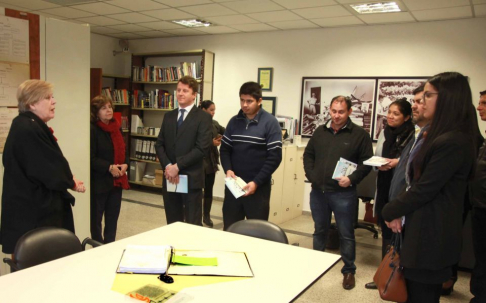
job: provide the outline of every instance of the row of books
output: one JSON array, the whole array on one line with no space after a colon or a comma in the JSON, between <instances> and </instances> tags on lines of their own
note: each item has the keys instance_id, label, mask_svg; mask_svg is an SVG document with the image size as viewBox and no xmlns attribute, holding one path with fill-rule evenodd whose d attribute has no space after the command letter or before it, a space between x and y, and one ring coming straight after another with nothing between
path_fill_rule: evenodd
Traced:
<instances>
[{"instance_id":1,"label":"row of books","mask_svg":"<svg viewBox=\"0 0 486 303\"><path fill-rule=\"evenodd\" d=\"M112 89L109 87L104 87L106 88L102 88L101 94L103 95L111 98L115 104L129 104L130 93L125 89Z\"/></svg>"},{"instance_id":2,"label":"row of books","mask_svg":"<svg viewBox=\"0 0 486 303\"><path fill-rule=\"evenodd\" d=\"M166 109L174 109L176 105L175 103L174 96L167 92L169 91L156 89L148 92L140 90L134 90L133 95L132 106L135 108L145 108Z\"/></svg>"},{"instance_id":3,"label":"row of books","mask_svg":"<svg viewBox=\"0 0 486 303\"><path fill-rule=\"evenodd\" d=\"M199 65L194 62L181 62L179 66L166 67L156 66L151 65L144 67L137 66L133 66L132 71L132 77L133 81L156 82L166 82L177 81L184 76L190 76L197 79L201 77L200 73L200 69Z\"/></svg>"},{"instance_id":4,"label":"row of books","mask_svg":"<svg viewBox=\"0 0 486 303\"><path fill-rule=\"evenodd\" d=\"M155 148L155 141L151 140L136 139L135 152L135 158L142 160L153 161L157 161L157 158Z\"/></svg>"}]
</instances>

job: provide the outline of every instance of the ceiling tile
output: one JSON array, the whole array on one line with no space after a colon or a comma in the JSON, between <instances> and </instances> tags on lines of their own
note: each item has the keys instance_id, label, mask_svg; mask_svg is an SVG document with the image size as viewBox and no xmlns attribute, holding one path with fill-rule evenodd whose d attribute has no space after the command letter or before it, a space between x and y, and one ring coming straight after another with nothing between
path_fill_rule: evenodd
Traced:
<instances>
[{"instance_id":1,"label":"ceiling tile","mask_svg":"<svg viewBox=\"0 0 486 303\"><path fill-rule=\"evenodd\" d=\"M107 34L120 33L121 31L115 29L104 27L90 27L91 32L102 34Z\"/></svg>"},{"instance_id":2,"label":"ceiling tile","mask_svg":"<svg viewBox=\"0 0 486 303\"><path fill-rule=\"evenodd\" d=\"M206 33L192 29L187 28L185 29L179 29L169 30L165 30L165 32L176 35L181 36L201 35L205 35L208 33Z\"/></svg>"},{"instance_id":3,"label":"ceiling tile","mask_svg":"<svg viewBox=\"0 0 486 303\"><path fill-rule=\"evenodd\" d=\"M265 24L259 23L255 23L257 24L245 24L230 26L233 28L246 32L269 31L271 31L276 30L278 29Z\"/></svg>"},{"instance_id":4,"label":"ceiling tile","mask_svg":"<svg viewBox=\"0 0 486 303\"><path fill-rule=\"evenodd\" d=\"M25 7L21 7L13 5L6 3L0 3L0 6L4 8L7 8L15 10L22 12L26 12L30 11L29 9Z\"/></svg>"},{"instance_id":5,"label":"ceiling tile","mask_svg":"<svg viewBox=\"0 0 486 303\"><path fill-rule=\"evenodd\" d=\"M116 38L127 39L132 39L143 38L147 38L145 37L137 34L131 33L119 33L117 34L111 34L109 35Z\"/></svg>"},{"instance_id":6,"label":"ceiling tile","mask_svg":"<svg viewBox=\"0 0 486 303\"><path fill-rule=\"evenodd\" d=\"M412 11L417 10L423 10L439 8L455 7L460 6L465 6L470 5L470 0L426 0L428 1L420 0L402 0L402 2L406 5L408 9Z\"/></svg>"},{"instance_id":7,"label":"ceiling tile","mask_svg":"<svg viewBox=\"0 0 486 303\"><path fill-rule=\"evenodd\" d=\"M78 19L77 20L91 24L102 26L107 26L111 25L124 24L125 22L118 20L117 20L102 16L95 16L93 17L80 18Z\"/></svg>"},{"instance_id":8,"label":"ceiling tile","mask_svg":"<svg viewBox=\"0 0 486 303\"><path fill-rule=\"evenodd\" d=\"M103 3L99 2L95 3L92 3L73 6L69 7L89 12L100 15L124 13L129 12L128 10L118 7Z\"/></svg>"},{"instance_id":9,"label":"ceiling tile","mask_svg":"<svg viewBox=\"0 0 486 303\"><path fill-rule=\"evenodd\" d=\"M486 0L473 0L473 2L472 0L473 4L486 4Z\"/></svg>"},{"instance_id":10,"label":"ceiling tile","mask_svg":"<svg viewBox=\"0 0 486 303\"><path fill-rule=\"evenodd\" d=\"M228 2L243 1L247 1L245 0L211 0L214 2L220 3L224 2Z\"/></svg>"},{"instance_id":11,"label":"ceiling tile","mask_svg":"<svg viewBox=\"0 0 486 303\"><path fill-rule=\"evenodd\" d=\"M231 15L229 16L217 16L205 18L205 20L219 25L228 25L245 24L254 23L257 21L244 15Z\"/></svg>"},{"instance_id":12,"label":"ceiling tile","mask_svg":"<svg viewBox=\"0 0 486 303\"><path fill-rule=\"evenodd\" d=\"M300 20L303 19L299 16L289 11L277 11L275 12L267 12L248 14L248 16L261 22L267 23L271 22L288 21L296 20Z\"/></svg>"},{"instance_id":13,"label":"ceiling tile","mask_svg":"<svg viewBox=\"0 0 486 303\"><path fill-rule=\"evenodd\" d=\"M337 2L341 4L348 4L363 3L376 2L380 2L378 1L374 1L358 0L334 0ZM425 1L427 0L423 0Z\"/></svg>"},{"instance_id":14,"label":"ceiling tile","mask_svg":"<svg viewBox=\"0 0 486 303\"><path fill-rule=\"evenodd\" d=\"M181 29L186 27L179 25L172 22L162 21L158 21L156 22L142 23L138 23L138 25L146 27L152 29L157 30L176 29Z\"/></svg>"},{"instance_id":15,"label":"ceiling tile","mask_svg":"<svg viewBox=\"0 0 486 303\"><path fill-rule=\"evenodd\" d=\"M358 18L354 16L347 16L343 17L324 18L318 19L312 19L311 21L323 27L337 27L341 26L360 25L364 25L364 22L362 21Z\"/></svg>"},{"instance_id":16,"label":"ceiling tile","mask_svg":"<svg viewBox=\"0 0 486 303\"><path fill-rule=\"evenodd\" d=\"M123 21L130 23L151 22L154 21L158 21L156 18L150 17L146 15L134 12L130 12L132 13L128 13L109 15L110 19L111 18Z\"/></svg>"},{"instance_id":17,"label":"ceiling tile","mask_svg":"<svg viewBox=\"0 0 486 303\"><path fill-rule=\"evenodd\" d=\"M416 19L420 21L444 20L451 19L455 19L472 17L472 10L470 6L462 6L464 7L459 7L447 8L428 10L414 11L412 12Z\"/></svg>"},{"instance_id":18,"label":"ceiling tile","mask_svg":"<svg viewBox=\"0 0 486 303\"><path fill-rule=\"evenodd\" d=\"M407 12L400 12L396 13L392 13L370 14L366 14L358 15L358 18L364 21L365 23L370 24L377 24L392 23L415 22L415 19Z\"/></svg>"},{"instance_id":19,"label":"ceiling tile","mask_svg":"<svg viewBox=\"0 0 486 303\"><path fill-rule=\"evenodd\" d=\"M179 7L195 5L204 4L209 4L213 2L209 0L156 0L154 1L168 5L172 7Z\"/></svg>"},{"instance_id":20,"label":"ceiling tile","mask_svg":"<svg viewBox=\"0 0 486 303\"><path fill-rule=\"evenodd\" d=\"M288 9L307 8L312 7L316 7L330 5L337 5L336 1L332 0L301 0L297 1L293 0L273 0L273 2L275 2L284 7Z\"/></svg>"},{"instance_id":21,"label":"ceiling tile","mask_svg":"<svg viewBox=\"0 0 486 303\"><path fill-rule=\"evenodd\" d=\"M285 30L296 29L316 28L320 27L315 24L307 20L299 20L295 21L289 21L275 22L267 23L270 25L277 28Z\"/></svg>"},{"instance_id":22,"label":"ceiling tile","mask_svg":"<svg viewBox=\"0 0 486 303\"><path fill-rule=\"evenodd\" d=\"M168 8L168 6L149 0L139 0L135 1L131 0L115 0L111 1L106 1L105 3L133 11L141 11L154 10Z\"/></svg>"},{"instance_id":23,"label":"ceiling tile","mask_svg":"<svg viewBox=\"0 0 486 303\"><path fill-rule=\"evenodd\" d=\"M146 32L139 32L136 34L146 37L158 38L163 37L170 37L174 36L170 34L165 32L159 31L148 31Z\"/></svg>"},{"instance_id":24,"label":"ceiling tile","mask_svg":"<svg viewBox=\"0 0 486 303\"><path fill-rule=\"evenodd\" d=\"M480 5L474 5L475 16L478 17L482 16L486 16L486 4L482 4Z\"/></svg>"},{"instance_id":25,"label":"ceiling tile","mask_svg":"<svg viewBox=\"0 0 486 303\"><path fill-rule=\"evenodd\" d=\"M190 18L194 18L195 16L177 9L164 9L162 10L147 11L142 13L146 15L147 15L163 20L174 20Z\"/></svg>"},{"instance_id":26,"label":"ceiling tile","mask_svg":"<svg viewBox=\"0 0 486 303\"><path fill-rule=\"evenodd\" d=\"M119 25L107 26L110 28L116 29L125 32L137 32L146 31L150 31L151 29L134 24L121 24L123 25Z\"/></svg>"},{"instance_id":27,"label":"ceiling tile","mask_svg":"<svg viewBox=\"0 0 486 303\"><path fill-rule=\"evenodd\" d=\"M202 31L209 34L224 34L237 33L241 32L235 29L224 26L210 26L208 27L203 27L197 28L197 30Z\"/></svg>"},{"instance_id":28,"label":"ceiling tile","mask_svg":"<svg viewBox=\"0 0 486 303\"><path fill-rule=\"evenodd\" d=\"M94 16L94 14L87 12L75 9L68 7L60 7L58 8L54 8L42 10L39 12L43 12L54 15L69 18L80 18Z\"/></svg>"},{"instance_id":29,"label":"ceiling tile","mask_svg":"<svg viewBox=\"0 0 486 303\"><path fill-rule=\"evenodd\" d=\"M206 5L201 5L178 8L181 10L197 16L205 17L214 16L221 16L234 14L238 13L221 5L217 4L204 4Z\"/></svg>"},{"instance_id":30,"label":"ceiling tile","mask_svg":"<svg viewBox=\"0 0 486 303\"><path fill-rule=\"evenodd\" d=\"M67 20L67 18L66 17L62 17L50 14L40 11L34 11L36 12L32 12L40 15L41 15L47 18L51 18L61 20Z\"/></svg>"},{"instance_id":31,"label":"ceiling tile","mask_svg":"<svg viewBox=\"0 0 486 303\"><path fill-rule=\"evenodd\" d=\"M250 0L246 1L239 1L223 3L221 4L227 7L240 13L253 13L271 11L284 10L285 8L271 1L259 0Z\"/></svg>"},{"instance_id":32,"label":"ceiling tile","mask_svg":"<svg viewBox=\"0 0 486 303\"><path fill-rule=\"evenodd\" d=\"M303 17L308 19L327 18L331 17L348 16L352 15L351 13L341 6L340 5L336 5L332 6L329 6L312 8L298 9L292 11Z\"/></svg>"},{"instance_id":33,"label":"ceiling tile","mask_svg":"<svg viewBox=\"0 0 486 303\"><path fill-rule=\"evenodd\" d=\"M62 7L61 6L51 3L39 0L2 0L0 2L13 5L25 8L22 10L29 10L27 11L46 9L60 7Z\"/></svg>"}]
</instances>

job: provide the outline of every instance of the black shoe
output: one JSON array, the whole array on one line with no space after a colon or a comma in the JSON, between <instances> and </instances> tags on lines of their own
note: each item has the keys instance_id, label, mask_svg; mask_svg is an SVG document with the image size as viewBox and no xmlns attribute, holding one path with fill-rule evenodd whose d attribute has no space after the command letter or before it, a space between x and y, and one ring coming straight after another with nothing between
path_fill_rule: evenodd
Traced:
<instances>
[{"instance_id":1,"label":"black shoe","mask_svg":"<svg viewBox=\"0 0 486 303\"><path fill-rule=\"evenodd\" d=\"M343 274L343 282L342 284L344 289L349 290L353 289L355 286L355 274L353 273L347 273Z\"/></svg>"},{"instance_id":2,"label":"black shoe","mask_svg":"<svg viewBox=\"0 0 486 303\"><path fill-rule=\"evenodd\" d=\"M214 227L212 226L214 225L212 220L211 220L210 216L203 216L203 223L208 226L210 227Z\"/></svg>"},{"instance_id":3,"label":"black shoe","mask_svg":"<svg viewBox=\"0 0 486 303\"><path fill-rule=\"evenodd\" d=\"M365 283L365 288L368 289L376 289L378 288L376 284L374 283L376 282L370 282L366 284Z\"/></svg>"}]
</instances>

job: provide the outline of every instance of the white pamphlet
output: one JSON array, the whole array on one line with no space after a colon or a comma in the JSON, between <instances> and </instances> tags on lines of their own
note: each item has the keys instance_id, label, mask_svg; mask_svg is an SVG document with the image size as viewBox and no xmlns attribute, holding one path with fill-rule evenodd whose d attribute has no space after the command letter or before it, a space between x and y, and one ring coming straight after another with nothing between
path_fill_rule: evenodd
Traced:
<instances>
[{"instance_id":1,"label":"white pamphlet","mask_svg":"<svg viewBox=\"0 0 486 303\"><path fill-rule=\"evenodd\" d=\"M382 157L376 156L374 156L364 161L363 164L368 166L372 166L379 167L383 165L388 164L390 161L387 159Z\"/></svg>"},{"instance_id":2,"label":"white pamphlet","mask_svg":"<svg viewBox=\"0 0 486 303\"><path fill-rule=\"evenodd\" d=\"M188 176L186 175L179 175L179 182L178 184L170 183L167 179L167 192L186 193L188 193Z\"/></svg>"},{"instance_id":3,"label":"white pamphlet","mask_svg":"<svg viewBox=\"0 0 486 303\"><path fill-rule=\"evenodd\" d=\"M136 273L159 274L166 273L172 247L168 245L157 246L135 245L128 245L124 251L117 270L118 273Z\"/></svg>"},{"instance_id":4,"label":"white pamphlet","mask_svg":"<svg viewBox=\"0 0 486 303\"><path fill-rule=\"evenodd\" d=\"M248 184L238 176L236 179L230 177L226 177L225 179L225 183L229 190L231 191L235 198L239 198L247 193L242 189Z\"/></svg>"},{"instance_id":5,"label":"white pamphlet","mask_svg":"<svg viewBox=\"0 0 486 303\"><path fill-rule=\"evenodd\" d=\"M341 177L348 176L353 173L356 169L358 165L354 163L343 158L339 158L341 159L337 162L332 178L332 179L336 179Z\"/></svg>"}]
</instances>

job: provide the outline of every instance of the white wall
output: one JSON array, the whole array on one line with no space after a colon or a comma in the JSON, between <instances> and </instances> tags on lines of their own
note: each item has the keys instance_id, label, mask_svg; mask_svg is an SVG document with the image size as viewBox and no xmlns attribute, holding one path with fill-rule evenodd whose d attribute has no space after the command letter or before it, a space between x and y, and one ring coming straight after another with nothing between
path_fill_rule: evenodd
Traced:
<instances>
[{"instance_id":1,"label":"white wall","mask_svg":"<svg viewBox=\"0 0 486 303\"><path fill-rule=\"evenodd\" d=\"M130 51L135 52L154 52L174 50L206 49L215 52L214 92L213 99L217 106L215 118L224 126L239 109L238 90L242 83L252 80L257 81L257 67L274 67L273 92L264 92L264 96L277 96L277 114L298 117L300 112L302 77L309 76L355 76L429 76L445 71L458 71L470 77L473 95L478 96L479 91L486 89L486 61L484 55L484 30L486 26L486 18L434 22L337 28L221 35L135 40L130 40ZM215 189L215 196L223 197L222 173L218 173ZM480 123L482 131L486 128L485 123Z\"/></svg>"},{"instance_id":2,"label":"white wall","mask_svg":"<svg viewBox=\"0 0 486 303\"><path fill-rule=\"evenodd\" d=\"M119 75L123 75L130 76L131 53L120 53L115 56L113 54L113 50L121 51L121 47L119 45L119 39L109 37L91 33L90 38L91 57L90 68L102 68L104 74Z\"/></svg>"}]
</instances>

